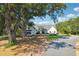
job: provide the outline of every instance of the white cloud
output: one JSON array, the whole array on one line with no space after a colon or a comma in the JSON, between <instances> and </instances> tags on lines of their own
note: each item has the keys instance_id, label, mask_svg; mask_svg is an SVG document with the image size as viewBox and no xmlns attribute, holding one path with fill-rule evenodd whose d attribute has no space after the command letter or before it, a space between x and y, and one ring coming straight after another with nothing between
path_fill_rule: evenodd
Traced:
<instances>
[{"instance_id":1,"label":"white cloud","mask_svg":"<svg viewBox=\"0 0 79 59\"><path fill-rule=\"evenodd\" d=\"M65 17L58 17L58 21L60 22L65 21L68 19Z\"/></svg>"},{"instance_id":2,"label":"white cloud","mask_svg":"<svg viewBox=\"0 0 79 59\"><path fill-rule=\"evenodd\" d=\"M72 14L68 14L63 17L58 17L59 22L64 21L66 21L70 19L71 18L75 18L79 15Z\"/></svg>"},{"instance_id":3,"label":"white cloud","mask_svg":"<svg viewBox=\"0 0 79 59\"><path fill-rule=\"evenodd\" d=\"M74 14L73 14L69 14L65 16L68 18L74 18L78 16Z\"/></svg>"},{"instance_id":4,"label":"white cloud","mask_svg":"<svg viewBox=\"0 0 79 59\"><path fill-rule=\"evenodd\" d=\"M73 11L78 11L79 13L79 7L77 7L73 9L75 10Z\"/></svg>"}]
</instances>

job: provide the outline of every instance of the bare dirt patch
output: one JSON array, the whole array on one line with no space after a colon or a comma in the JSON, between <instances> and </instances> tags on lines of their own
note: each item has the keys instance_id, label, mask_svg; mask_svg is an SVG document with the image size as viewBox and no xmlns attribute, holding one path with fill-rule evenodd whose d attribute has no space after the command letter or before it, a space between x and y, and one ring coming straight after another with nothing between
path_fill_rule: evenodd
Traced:
<instances>
[{"instance_id":1,"label":"bare dirt patch","mask_svg":"<svg viewBox=\"0 0 79 59\"><path fill-rule=\"evenodd\" d=\"M47 47L47 42L46 44L47 38L47 37L43 35L39 35L35 36L31 38L27 39L29 40L26 39L22 40L24 39L20 39L18 38L17 43L18 44L9 48L0 48L0 55L3 56L38 56L42 55L45 51ZM4 40L0 41L0 44L1 42L0 46L4 46L4 43L5 45L7 41Z\"/></svg>"}]
</instances>

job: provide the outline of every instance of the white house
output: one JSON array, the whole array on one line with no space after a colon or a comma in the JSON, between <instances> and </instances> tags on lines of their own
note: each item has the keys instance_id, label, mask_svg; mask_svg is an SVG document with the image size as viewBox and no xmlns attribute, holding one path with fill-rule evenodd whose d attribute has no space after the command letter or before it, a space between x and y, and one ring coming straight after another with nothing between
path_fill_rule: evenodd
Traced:
<instances>
[{"instance_id":1,"label":"white house","mask_svg":"<svg viewBox=\"0 0 79 59\"><path fill-rule=\"evenodd\" d=\"M31 35L35 35L37 33L37 29L34 27L30 27L31 33Z\"/></svg>"},{"instance_id":2,"label":"white house","mask_svg":"<svg viewBox=\"0 0 79 59\"><path fill-rule=\"evenodd\" d=\"M54 25L51 25L47 24L49 25L45 24L44 25L40 25L36 26L40 29L42 30L40 31L44 31L46 33L52 34L56 34L57 32L56 27L55 29Z\"/></svg>"},{"instance_id":3,"label":"white house","mask_svg":"<svg viewBox=\"0 0 79 59\"><path fill-rule=\"evenodd\" d=\"M52 34L56 34L57 32L56 28L52 25L48 25L44 24L45 25L40 24L40 25L35 24L34 26L29 28L30 32L31 30L31 35L34 35L38 33L38 32L42 34L47 34L45 33Z\"/></svg>"},{"instance_id":4,"label":"white house","mask_svg":"<svg viewBox=\"0 0 79 59\"><path fill-rule=\"evenodd\" d=\"M30 27L30 28L26 30L26 34L29 34L27 35L31 34L32 35L37 35L35 34L39 31L34 27Z\"/></svg>"},{"instance_id":5,"label":"white house","mask_svg":"<svg viewBox=\"0 0 79 59\"><path fill-rule=\"evenodd\" d=\"M48 29L50 30L46 31L50 34L56 34L57 32L56 28L52 26L52 27Z\"/></svg>"}]
</instances>

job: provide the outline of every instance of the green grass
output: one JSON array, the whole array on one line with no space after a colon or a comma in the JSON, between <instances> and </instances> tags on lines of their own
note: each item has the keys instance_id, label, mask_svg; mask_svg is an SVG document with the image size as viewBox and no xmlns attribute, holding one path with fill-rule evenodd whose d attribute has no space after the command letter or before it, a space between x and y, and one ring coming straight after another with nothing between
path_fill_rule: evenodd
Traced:
<instances>
[{"instance_id":1,"label":"green grass","mask_svg":"<svg viewBox=\"0 0 79 59\"><path fill-rule=\"evenodd\" d=\"M70 34L60 34L62 35L56 34L49 34L47 35L48 37L49 42L51 40L55 40L59 38L66 37L70 36Z\"/></svg>"},{"instance_id":2,"label":"green grass","mask_svg":"<svg viewBox=\"0 0 79 59\"><path fill-rule=\"evenodd\" d=\"M62 34L62 36L71 36L71 34Z\"/></svg>"},{"instance_id":3,"label":"green grass","mask_svg":"<svg viewBox=\"0 0 79 59\"><path fill-rule=\"evenodd\" d=\"M62 37L62 35L54 34L49 34L48 37L49 40L52 40L57 39Z\"/></svg>"}]
</instances>

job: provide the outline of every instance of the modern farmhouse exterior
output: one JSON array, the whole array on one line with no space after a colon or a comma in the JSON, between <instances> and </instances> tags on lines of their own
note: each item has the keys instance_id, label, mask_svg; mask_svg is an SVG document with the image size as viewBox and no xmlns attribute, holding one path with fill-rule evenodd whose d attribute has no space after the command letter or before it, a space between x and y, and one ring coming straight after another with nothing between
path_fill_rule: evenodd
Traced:
<instances>
[{"instance_id":1,"label":"modern farmhouse exterior","mask_svg":"<svg viewBox=\"0 0 79 59\"><path fill-rule=\"evenodd\" d=\"M35 23L35 25L29 28L28 31L31 35L42 34L48 34L46 33L51 34L56 34L57 32L56 28L52 25L44 25L40 24L42 25L36 25Z\"/></svg>"}]
</instances>

